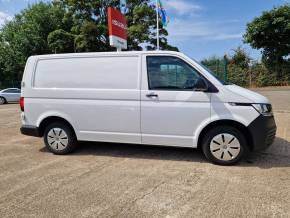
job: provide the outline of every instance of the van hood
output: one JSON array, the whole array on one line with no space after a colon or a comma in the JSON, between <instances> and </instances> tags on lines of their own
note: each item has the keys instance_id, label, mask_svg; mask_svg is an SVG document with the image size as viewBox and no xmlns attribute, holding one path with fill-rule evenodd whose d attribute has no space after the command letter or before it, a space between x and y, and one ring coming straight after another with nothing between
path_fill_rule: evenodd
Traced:
<instances>
[{"instance_id":1,"label":"van hood","mask_svg":"<svg viewBox=\"0 0 290 218\"><path fill-rule=\"evenodd\" d=\"M227 85L225 86L224 86L227 90L235 94L245 98L249 100L249 103L270 103L268 99L262 95L253 91L246 89L236 85Z\"/></svg>"}]
</instances>

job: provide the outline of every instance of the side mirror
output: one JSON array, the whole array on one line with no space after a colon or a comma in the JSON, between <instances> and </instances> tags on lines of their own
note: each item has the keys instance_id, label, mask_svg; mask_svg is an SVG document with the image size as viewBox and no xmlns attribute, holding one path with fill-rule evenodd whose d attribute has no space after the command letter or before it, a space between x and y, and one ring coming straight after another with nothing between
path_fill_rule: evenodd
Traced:
<instances>
[{"instance_id":1,"label":"side mirror","mask_svg":"<svg viewBox=\"0 0 290 218\"><path fill-rule=\"evenodd\" d=\"M194 86L193 90L195 91L204 92L208 91L208 83L201 77L199 77Z\"/></svg>"}]
</instances>

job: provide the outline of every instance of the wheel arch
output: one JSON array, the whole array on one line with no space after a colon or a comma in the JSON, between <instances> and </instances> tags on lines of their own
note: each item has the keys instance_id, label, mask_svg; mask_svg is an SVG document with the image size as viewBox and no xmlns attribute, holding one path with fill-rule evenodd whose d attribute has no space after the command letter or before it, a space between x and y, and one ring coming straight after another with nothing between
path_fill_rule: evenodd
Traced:
<instances>
[{"instance_id":1,"label":"wheel arch","mask_svg":"<svg viewBox=\"0 0 290 218\"><path fill-rule=\"evenodd\" d=\"M44 135L45 127L54 122L61 122L68 126L73 131L76 137L76 133L73 127L70 122L65 119L61 117L55 116L50 116L45 118L40 122L39 127L39 133L41 137Z\"/></svg>"},{"instance_id":2,"label":"wheel arch","mask_svg":"<svg viewBox=\"0 0 290 218\"><path fill-rule=\"evenodd\" d=\"M198 140L197 147L200 148L201 148L203 138L205 137L206 132L207 132L211 129L218 126L222 126L225 125L233 127L237 129L243 133L247 141L247 144L250 150L253 150L253 136L245 125L239 122L232 120L225 119L223 120L218 120L208 124L208 125L203 128L199 135Z\"/></svg>"}]
</instances>

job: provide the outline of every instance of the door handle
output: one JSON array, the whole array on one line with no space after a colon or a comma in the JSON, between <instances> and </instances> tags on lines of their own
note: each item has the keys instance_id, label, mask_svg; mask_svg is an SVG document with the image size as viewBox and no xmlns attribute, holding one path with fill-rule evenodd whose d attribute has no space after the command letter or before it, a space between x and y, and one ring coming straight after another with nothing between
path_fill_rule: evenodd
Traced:
<instances>
[{"instance_id":1,"label":"door handle","mask_svg":"<svg viewBox=\"0 0 290 218\"><path fill-rule=\"evenodd\" d=\"M146 97L151 98L157 98L158 96L158 95L154 93L150 93L146 95Z\"/></svg>"}]
</instances>

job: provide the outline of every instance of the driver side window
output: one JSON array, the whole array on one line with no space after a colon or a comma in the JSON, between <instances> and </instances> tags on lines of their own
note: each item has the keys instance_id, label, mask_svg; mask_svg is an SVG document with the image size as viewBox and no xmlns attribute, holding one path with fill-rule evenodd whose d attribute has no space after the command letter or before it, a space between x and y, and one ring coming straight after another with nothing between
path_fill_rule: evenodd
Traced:
<instances>
[{"instance_id":1,"label":"driver side window","mask_svg":"<svg viewBox=\"0 0 290 218\"><path fill-rule=\"evenodd\" d=\"M188 64L182 60L176 57L166 56L147 56L147 67L148 77L149 89L154 90L192 90L200 77L199 73L193 68Z\"/></svg>"}]
</instances>

